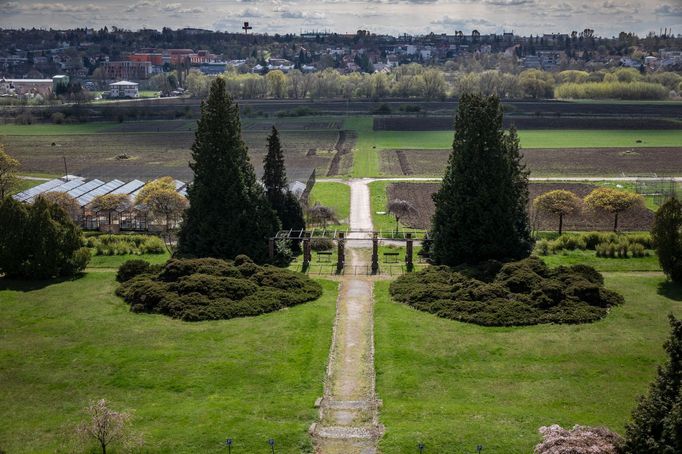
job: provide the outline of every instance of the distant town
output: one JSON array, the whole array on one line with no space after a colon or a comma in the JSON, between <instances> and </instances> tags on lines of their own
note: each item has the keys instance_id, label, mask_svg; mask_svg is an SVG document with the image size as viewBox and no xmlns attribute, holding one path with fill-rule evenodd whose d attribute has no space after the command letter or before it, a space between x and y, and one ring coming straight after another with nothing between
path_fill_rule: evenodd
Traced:
<instances>
[{"instance_id":1,"label":"distant town","mask_svg":"<svg viewBox=\"0 0 682 454\"><path fill-rule=\"evenodd\" d=\"M591 29L570 32L520 36L511 31L500 34L482 34L475 30L465 33L390 36L359 29L354 35L315 31L298 34L274 35L248 33L252 26L245 22L244 33L227 33L193 28L131 31L117 28L60 30L0 30L0 94L1 98L39 102L52 98L81 101L99 98L131 98L164 96L203 95L187 86L189 77L214 76L225 73L240 77L238 97L301 97L296 88L292 94L290 79L331 70L338 76L401 73L400 67L416 64L424 68L438 69L443 75L444 88L436 91L436 97L457 95L457 82L463 75L488 71L517 75L531 69L556 74L566 70L601 74L621 68L633 68L643 77L682 70L682 35L675 35L667 28L643 37L624 32L615 37L600 37ZM256 83L250 88L243 88L248 75L264 75L277 71L286 76L285 88L279 89ZM385 94L399 96L425 96L421 88L400 87L395 75ZM517 93L497 93L509 97L539 97L521 90ZM342 87L329 95L320 92L319 97L344 96ZM590 76L588 82L604 82L604 77ZM670 91L679 91L676 84L662 84ZM551 97L543 90L542 97Z\"/></svg>"}]
</instances>

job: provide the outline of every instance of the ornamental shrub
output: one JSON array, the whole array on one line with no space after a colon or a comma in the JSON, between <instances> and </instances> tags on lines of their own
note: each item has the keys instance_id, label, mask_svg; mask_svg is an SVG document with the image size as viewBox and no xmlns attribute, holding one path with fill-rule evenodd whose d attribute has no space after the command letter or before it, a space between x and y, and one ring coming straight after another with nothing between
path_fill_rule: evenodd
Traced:
<instances>
[{"instance_id":1,"label":"ornamental shrub","mask_svg":"<svg viewBox=\"0 0 682 454\"><path fill-rule=\"evenodd\" d=\"M598 320L606 316L610 308L624 302L619 294L604 288L602 275L589 266L579 265L568 267L563 266L551 269L535 256L519 261L505 264L487 281L476 278L486 276L480 269L468 270L451 268L443 266L431 267L419 272L403 275L391 284L390 291L394 299L420 310L432 313L441 317L487 326L508 326L531 325L543 323L585 323Z\"/></svg>"},{"instance_id":2,"label":"ornamental shrub","mask_svg":"<svg viewBox=\"0 0 682 454\"><path fill-rule=\"evenodd\" d=\"M150 271L150 263L144 260L136 259L132 260L129 260L125 262L119 267L116 278L117 282L125 282L141 274L146 273Z\"/></svg>"},{"instance_id":3,"label":"ornamental shrub","mask_svg":"<svg viewBox=\"0 0 682 454\"><path fill-rule=\"evenodd\" d=\"M269 265L263 266L256 265L246 256L240 255L233 262L210 258L198 259L170 259L161 270L127 262L119 270L119 274L129 278L122 281L116 292L131 306L132 311L162 314L187 321L222 319L257 315L304 303L318 298L322 292L320 285L303 275Z\"/></svg>"}]
</instances>

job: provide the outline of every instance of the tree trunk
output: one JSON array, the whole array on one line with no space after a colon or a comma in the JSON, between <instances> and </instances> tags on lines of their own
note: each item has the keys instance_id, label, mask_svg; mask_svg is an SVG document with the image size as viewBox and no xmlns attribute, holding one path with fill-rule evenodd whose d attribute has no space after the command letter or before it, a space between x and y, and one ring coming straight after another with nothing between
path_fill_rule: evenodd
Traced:
<instances>
[{"instance_id":1,"label":"tree trunk","mask_svg":"<svg viewBox=\"0 0 682 454\"><path fill-rule=\"evenodd\" d=\"M104 442L100 442L102 451L102 454L106 454L106 444Z\"/></svg>"},{"instance_id":2,"label":"tree trunk","mask_svg":"<svg viewBox=\"0 0 682 454\"><path fill-rule=\"evenodd\" d=\"M614 226L614 232L617 232L618 228L618 217L619 213L617 212L615 213Z\"/></svg>"},{"instance_id":3,"label":"tree trunk","mask_svg":"<svg viewBox=\"0 0 682 454\"><path fill-rule=\"evenodd\" d=\"M562 233L563 225L563 214L559 214L559 235L563 234Z\"/></svg>"}]
</instances>

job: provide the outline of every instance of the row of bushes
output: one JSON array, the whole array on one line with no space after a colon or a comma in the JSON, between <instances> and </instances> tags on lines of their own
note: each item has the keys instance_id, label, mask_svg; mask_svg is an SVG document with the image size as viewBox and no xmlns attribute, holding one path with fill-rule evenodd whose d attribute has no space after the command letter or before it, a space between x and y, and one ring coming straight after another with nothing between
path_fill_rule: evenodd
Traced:
<instances>
[{"instance_id":1,"label":"row of bushes","mask_svg":"<svg viewBox=\"0 0 682 454\"><path fill-rule=\"evenodd\" d=\"M238 256L233 262L216 259L171 259L162 267L152 265L140 260L127 261L120 268L116 278L122 283L116 291L131 307L132 311L162 314L187 321L226 319L263 314L317 299L322 293L321 286L306 276L271 266L258 266L245 256Z\"/></svg>"},{"instance_id":2,"label":"row of bushes","mask_svg":"<svg viewBox=\"0 0 682 454\"><path fill-rule=\"evenodd\" d=\"M606 242L598 244L596 248L596 253L597 257L608 258L627 258L631 256L637 258L649 256L651 254L640 244L636 243L632 243L624 239L618 242Z\"/></svg>"},{"instance_id":3,"label":"row of bushes","mask_svg":"<svg viewBox=\"0 0 682 454\"><path fill-rule=\"evenodd\" d=\"M555 97L561 99L612 99L635 100L660 100L669 98L670 91L665 87L657 83L643 82L591 82L589 83L567 83L559 85L555 88L554 93Z\"/></svg>"},{"instance_id":4,"label":"row of bushes","mask_svg":"<svg viewBox=\"0 0 682 454\"><path fill-rule=\"evenodd\" d=\"M542 256L567 250L597 250L597 247L602 244L621 243L627 243L630 245L638 245L645 249L653 249L654 245L650 233L635 233L619 234L612 232L587 232L583 233L578 233L564 234L553 239L544 238L539 240L536 244L537 249Z\"/></svg>"},{"instance_id":5,"label":"row of bushes","mask_svg":"<svg viewBox=\"0 0 682 454\"><path fill-rule=\"evenodd\" d=\"M403 275L391 284L390 291L394 299L420 310L450 319L487 326L515 326L548 323L586 323L604 318L610 307L623 303L623 299L619 294L604 288L602 275L589 266L579 265L551 269L535 256L518 262L511 262L504 265L498 262L489 262L477 268L465 267L453 269L443 266L430 267L420 272Z\"/></svg>"},{"instance_id":6,"label":"row of bushes","mask_svg":"<svg viewBox=\"0 0 682 454\"><path fill-rule=\"evenodd\" d=\"M92 253L99 256L103 255L107 256L122 255L160 254L165 251L165 246L162 240L158 236L135 234L118 235L104 234L106 235L86 236L84 239L85 246L91 249Z\"/></svg>"}]
</instances>

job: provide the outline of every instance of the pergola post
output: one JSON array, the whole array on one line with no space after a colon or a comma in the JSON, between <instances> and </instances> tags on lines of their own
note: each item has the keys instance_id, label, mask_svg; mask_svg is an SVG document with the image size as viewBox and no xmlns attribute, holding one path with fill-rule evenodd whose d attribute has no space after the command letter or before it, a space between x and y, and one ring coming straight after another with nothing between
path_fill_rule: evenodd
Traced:
<instances>
[{"instance_id":1,"label":"pergola post","mask_svg":"<svg viewBox=\"0 0 682 454\"><path fill-rule=\"evenodd\" d=\"M406 265L406 269L408 272L412 272L414 267L413 262L413 242L412 233L406 233L406 255L405 259Z\"/></svg>"},{"instance_id":2,"label":"pergola post","mask_svg":"<svg viewBox=\"0 0 682 454\"><path fill-rule=\"evenodd\" d=\"M336 272L341 273L344 268L345 260L345 232L338 232L337 248L337 257L338 255L337 264L337 268Z\"/></svg>"},{"instance_id":3,"label":"pergola post","mask_svg":"<svg viewBox=\"0 0 682 454\"><path fill-rule=\"evenodd\" d=\"M373 231L372 240L372 257L371 270L372 274L377 274L379 270L378 247L379 240L378 239L378 233Z\"/></svg>"},{"instance_id":4,"label":"pergola post","mask_svg":"<svg viewBox=\"0 0 682 454\"><path fill-rule=\"evenodd\" d=\"M311 260L311 240L308 232L306 232L305 236L302 241L303 245L303 270L307 270L310 264Z\"/></svg>"},{"instance_id":5,"label":"pergola post","mask_svg":"<svg viewBox=\"0 0 682 454\"><path fill-rule=\"evenodd\" d=\"M269 257L271 261L274 260L275 254L275 239L270 237L268 245L268 249Z\"/></svg>"}]
</instances>

